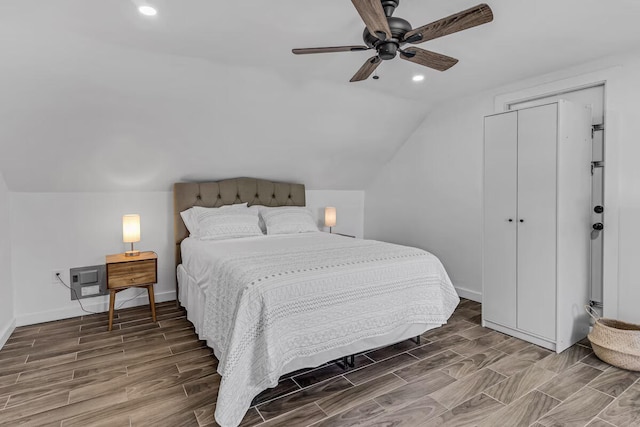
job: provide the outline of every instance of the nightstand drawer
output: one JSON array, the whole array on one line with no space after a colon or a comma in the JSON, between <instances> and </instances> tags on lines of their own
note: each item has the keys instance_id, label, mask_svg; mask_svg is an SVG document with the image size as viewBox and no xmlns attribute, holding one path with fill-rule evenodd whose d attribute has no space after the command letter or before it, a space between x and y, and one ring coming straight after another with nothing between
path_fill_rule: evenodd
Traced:
<instances>
[{"instance_id":1,"label":"nightstand drawer","mask_svg":"<svg viewBox=\"0 0 640 427\"><path fill-rule=\"evenodd\" d=\"M156 260L145 260L141 261L111 264L107 265L108 288L115 288L138 285L156 283Z\"/></svg>"}]
</instances>

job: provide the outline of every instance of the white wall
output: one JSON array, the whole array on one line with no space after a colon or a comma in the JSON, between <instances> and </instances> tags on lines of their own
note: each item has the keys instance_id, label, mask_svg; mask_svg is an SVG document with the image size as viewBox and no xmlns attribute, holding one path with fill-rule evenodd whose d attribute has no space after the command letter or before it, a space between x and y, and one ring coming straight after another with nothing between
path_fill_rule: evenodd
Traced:
<instances>
[{"instance_id":1,"label":"white wall","mask_svg":"<svg viewBox=\"0 0 640 427\"><path fill-rule=\"evenodd\" d=\"M158 255L158 283L155 288L157 301L175 300L175 278L174 269L172 192L118 192L114 193L11 193L12 266L15 297L15 314L18 325L23 325L75 316L83 314L77 302L70 300L70 291L58 284L52 283L52 270L65 270L63 280L69 284L69 268L103 264L105 255L122 252L126 247L121 240L121 218L123 214L138 213L141 217L141 242L136 244L136 249L156 251ZM337 206L340 224L335 230L362 236L363 230L364 191L307 191L307 205L317 214L326 206ZM90 311L107 311L108 296L81 300ZM118 294L117 305L138 294L141 290L131 289ZM144 292L142 297L132 301L129 305L148 304Z\"/></svg>"},{"instance_id":2,"label":"white wall","mask_svg":"<svg viewBox=\"0 0 640 427\"><path fill-rule=\"evenodd\" d=\"M468 98L435 111L427 117L423 123L389 163L385 166L366 192L365 215L365 237L419 247L434 253L442 261L459 293L468 298L480 300L481 242L482 149L483 116L492 112L493 100L485 95Z\"/></svg>"},{"instance_id":3,"label":"white wall","mask_svg":"<svg viewBox=\"0 0 640 427\"><path fill-rule=\"evenodd\" d=\"M158 301L175 299L175 282L173 270L173 252L171 243L173 238L172 199L170 192L122 193L11 193L12 264L16 316L18 325L29 324L75 316L83 314L77 302L70 300L70 291L59 284L52 282L52 270L64 270L63 279L69 285L69 268L105 264L105 255L122 252L127 248L122 241L122 215L129 213L141 214L141 241L135 245L137 249L155 251L158 255L158 283L155 288ZM108 296L81 300L89 311L106 311L108 307ZM117 304L142 292L136 288L118 294ZM147 298L143 297L131 304L147 303Z\"/></svg>"},{"instance_id":4,"label":"white wall","mask_svg":"<svg viewBox=\"0 0 640 427\"><path fill-rule=\"evenodd\" d=\"M432 112L367 189L365 209L365 236L390 240L422 247L440 256L457 287L471 295L481 296L481 223L483 116L500 110L506 93L532 97L604 81L606 85L605 114L606 137L605 168L605 250L604 295L605 315L640 324L640 244L640 169L637 164L640 159L640 110L636 107L640 96L640 61L637 54L610 58L502 87L450 103Z\"/></svg>"},{"instance_id":5,"label":"white wall","mask_svg":"<svg viewBox=\"0 0 640 427\"><path fill-rule=\"evenodd\" d=\"M11 274L10 229L9 223L10 209L10 197L2 174L0 171L0 350L15 327L13 288Z\"/></svg>"}]
</instances>

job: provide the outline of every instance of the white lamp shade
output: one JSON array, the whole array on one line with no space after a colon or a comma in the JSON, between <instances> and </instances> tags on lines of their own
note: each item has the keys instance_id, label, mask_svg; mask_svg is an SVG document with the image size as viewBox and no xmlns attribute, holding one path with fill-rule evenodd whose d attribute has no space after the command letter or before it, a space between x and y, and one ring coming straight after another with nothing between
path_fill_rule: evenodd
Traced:
<instances>
[{"instance_id":1,"label":"white lamp shade","mask_svg":"<svg viewBox=\"0 0 640 427\"><path fill-rule=\"evenodd\" d=\"M325 215L324 222L325 226L329 227L333 227L336 226L336 222L337 218L336 209L335 207L326 207L325 210Z\"/></svg>"},{"instance_id":2,"label":"white lamp shade","mask_svg":"<svg viewBox=\"0 0 640 427\"><path fill-rule=\"evenodd\" d=\"M123 215L123 242L128 243L140 242L140 216L137 214L132 214L130 215Z\"/></svg>"}]
</instances>

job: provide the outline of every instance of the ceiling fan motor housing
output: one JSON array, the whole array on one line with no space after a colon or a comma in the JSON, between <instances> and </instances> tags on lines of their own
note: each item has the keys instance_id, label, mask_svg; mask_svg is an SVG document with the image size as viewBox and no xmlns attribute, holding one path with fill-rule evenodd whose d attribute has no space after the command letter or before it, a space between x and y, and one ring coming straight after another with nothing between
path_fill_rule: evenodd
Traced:
<instances>
[{"instance_id":1,"label":"ceiling fan motor housing","mask_svg":"<svg viewBox=\"0 0 640 427\"><path fill-rule=\"evenodd\" d=\"M393 17L388 17L387 20L393 36L390 39L382 40L372 35L366 27L363 33L363 39L366 45L377 50L381 59L388 60L395 58L397 51L401 44L399 40L403 40L406 33L412 30L411 24L407 21L401 18Z\"/></svg>"}]
</instances>

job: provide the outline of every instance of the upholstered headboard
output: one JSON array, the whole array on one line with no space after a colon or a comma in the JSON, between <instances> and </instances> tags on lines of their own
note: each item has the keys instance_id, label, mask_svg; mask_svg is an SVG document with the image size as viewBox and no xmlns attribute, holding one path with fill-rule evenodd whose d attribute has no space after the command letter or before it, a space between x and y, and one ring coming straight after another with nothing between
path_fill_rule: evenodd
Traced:
<instances>
[{"instance_id":1,"label":"upholstered headboard","mask_svg":"<svg viewBox=\"0 0 640 427\"><path fill-rule=\"evenodd\" d=\"M201 182L175 183L173 188L174 204L174 222L175 256L176 268L181 262L180 242L188 236L188 232L179 213L193 206L216 207L247 202L250 205L262 205L271 207L280 206L305 206L305 188L303 184L282 183L252 178L237 178L213 182Z\"/></svg>"}]
</instances>

